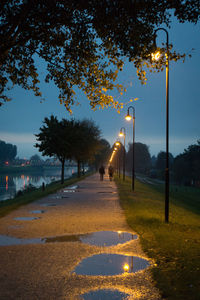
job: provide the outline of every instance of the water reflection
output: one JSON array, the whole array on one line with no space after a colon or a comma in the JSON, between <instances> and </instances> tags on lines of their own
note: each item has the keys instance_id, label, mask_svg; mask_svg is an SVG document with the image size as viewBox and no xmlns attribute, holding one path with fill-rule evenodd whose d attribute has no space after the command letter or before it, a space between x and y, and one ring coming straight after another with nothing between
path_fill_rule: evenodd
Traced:
<instances>
[{"instance_id":1,"label":"water reflection","mask_svg":"<svg viewBox=\"0 0 200 300\"><path fill-rule=\"evenodd\" d=\"M10 173L4 175L0 175L0 201L13 198L15 197L17 192L26 189L29 185L33 186L37 188L43 185L43 181L45 185L50 183L54 181L60 180L60 172L61 172L60 168L54 168L46 170L42 171L40 170L36 172L24 174L23 173L19 174ZM72 168L66 168L65 173L65 179L70 177L72 174Z\"/></svg>"},{"instance_id":2,"label":"water reflection","mask_svg":"<svg viewBox=\"0 0 200 300\"><path fill-rule=\"evenodd\" d=\"M18 217L14 218L14 220L17 220L22 221L20 220L25 221L30 221L40 219L40 217Z\"/></svg>"},{"instance_id":3,"label":"water reflection","mask_svg":"<svg viewBox=\"0 0 200 300\"><path fill-rule=\"evenodd\" d=\"M137 235L133 235L127 232L120 232L120 233L112 231L103 231L99 232L95 232L86 234L68 235L59 236L51 237L46 238L45 240L47 243L56 242L73 242L77 241L92 245L99 246L111 246L124 243L133 239L137 239Z\"/></svg>"},{"instance_id":4,"label":"water reflection","mask_svg":"<svg viewBox=\"0 0 200 300\"><path fill-rule=\"evenodd\" d=\"M137 239L137 235L130 234L132 233L117 231L119 232L111 231L101 231L99 232L95 232L87 235L82 238L81 239L82 242L92 245L101 246L111 246L124 243L133 239Z\"/></svg>"},{"instance_id":5,"label":"water reflection","mask_svg":"<svg viewBox=\"0 0 200 300\"><path fill-rule=\"evenodd\" d=\"M148 267L150 265L149 264L148 260L135 256L128 256L116 254L100 254L98 255L94 255L83 260L75 269L75 273L81 275L94 275L92 276L102 275L106 276L111 275L116 275L126 273L134 273L138 271L142 270Z\"/></svg>"},{"instance_id":6,"label":"water reflection","mask_svg":"<svg viewBox=\"0 0 200 300\"><path fill-rule=\"evenodd\" d=\"M88 293L81 295L80 299L83 300L127 300L129 299L129 295L125 293L116 290L108 289L101 289L103 290L92 291Z\"/></svg>"}]
</instances>

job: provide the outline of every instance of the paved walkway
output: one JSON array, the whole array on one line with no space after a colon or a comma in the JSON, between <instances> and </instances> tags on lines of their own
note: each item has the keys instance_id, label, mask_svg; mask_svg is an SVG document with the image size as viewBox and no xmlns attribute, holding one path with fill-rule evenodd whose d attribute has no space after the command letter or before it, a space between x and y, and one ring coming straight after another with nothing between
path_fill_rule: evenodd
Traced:
<instances>
[{"instance_id":1,"label":"paved walkway","mask_svg":"<svg viewBox=\"0 0 200 300\"><path fill-rule=\"evenodd\" d=\"M74 268L85 258L94 254L107 253L111 253L145 257L139 244L139 239L135 239L123 244L107 247L101 247L88 245L77 241L56 242L46 243L38 243L33 240L32 244L20 245L0 246L0 253L1 264L0 273L0 300L19 299L29 300L36 299L48 300L51 299L59 300L82 299L81 295L89 291L100 288L105 289L115 289L130 294L129 299L154 299L152 300L160 299L158 292L152 283L150 273L148 269L131 274L127 273L115 276L90 276L78 275L73 272ZM48 196L16 210L5 217L0 219L0 234L23 239L29 239L53 237L69 235L83 234L98 231L125 231L135 234L130 229L126 223L125 218L119 204L117 189L114 182L110 182L106 175L104 181L99 181L99 176L96 174L78 182L78 188L73 192L68 192L60 191L53 195ZM34 220L17 220L14 218L32 217L39 217ZM36 212L39 210L44 210L43 214Z\"/></svg>"}]
</instances>

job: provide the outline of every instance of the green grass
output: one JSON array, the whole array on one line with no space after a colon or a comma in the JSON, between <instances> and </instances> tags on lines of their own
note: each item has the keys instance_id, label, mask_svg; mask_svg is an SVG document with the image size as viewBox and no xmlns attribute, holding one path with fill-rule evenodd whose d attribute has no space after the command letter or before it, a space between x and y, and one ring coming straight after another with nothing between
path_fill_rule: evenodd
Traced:
<instances>
[{"instance_id":1,"label":"green grass","mask_svg":"<svg viewBox=\"0 0 200 300\"><path fill-rule=\"evenodd\" d=\"M170 205L169 224L164 223L164 195L162 187L155 187L136 181L134 194L131 190L131 180L127 176L125 182L115 178L119 190L120 202L123 209L124 209L127 221L130 227L140 235L141 242L143 249L147 254L151 258L155 261L155 266L152 267L152 273L157 286L160 290L163 298L173 300L183 299L192 300L200 299L200 219L198 213L199 209L200 189L188 189L181 188L172 192L172 197L170 197Z\"/></svg>"},{"instance_id":2,"label":"green grass","mask_svg":"<svg viewBox=\"0 0 200 300\"><path fill-rule=\"evenodd\" d=\"M65 187L75 183L83 179L92 174L92 172L89 172L83 176L79 178L75 177L65 180L64 184L60 184L59 182L54 182L46 186L45 190L43 192L42 188L37 189L32 191L28 191L23 194L23 195L16 197L13 199L6 200L4 201L0 201L0 217L2 217L8 214L12 211L18 208L23 205L25 205L29 203L44 197L57 191Z\"/></svg>"}]
</instances>

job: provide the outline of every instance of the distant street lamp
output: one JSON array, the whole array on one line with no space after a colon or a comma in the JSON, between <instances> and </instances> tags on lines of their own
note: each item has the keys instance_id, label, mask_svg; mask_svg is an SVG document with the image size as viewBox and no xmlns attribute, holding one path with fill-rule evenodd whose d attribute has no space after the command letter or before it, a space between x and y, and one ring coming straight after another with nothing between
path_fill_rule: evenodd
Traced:
<instances>
[{"instance_id":1,"label":"distant street lamp","mask_svg":"<svg viewBox=\"0 0 200 300\"><path fill-rule=\"evenodd\" d=\"M159 28L155 30L154 37L154 42L156 47L156 37L157 37L156 33L161 30L165 32L166 34L166 54L165 52L166 60L166 160L165 179L165 222L168 223L169 221L169 38L168 31L164 28ZM153 60L154 59L158 59L159 57L159 53L157 52L156 54L152 55Z\"/></svg>"},{"instance_id":2,"label":"distant street lamp","mask_svg":"<svg viewBox=\"0 0 200 300\"><path fill-rule=\"evenodd\" d=\"M132 191L134 191L135 173L135 172L134 156L136 155L134 155L135 149L135 108L133 106L129 106L127 111L127 115L125 117L126 120L129 121L132 119L133 119L133 138L132 155ZM129 111L130 111L131 108L133 112L133 116L131 116Z\"/></svg>"},{"instance_id":3,"label":"distant street lamp","mask_svg":"<svg viewBox=\"0 0 200 300\"><path fill-rule=\"evenodd\" d=\"M122 137L124 137L124 145L123 160L123 181L125 181L125 155L126 157L125 150L125 140L126 132L124 127L123 126L120 130L119 136Z\"/></svg>"}]
</instances>

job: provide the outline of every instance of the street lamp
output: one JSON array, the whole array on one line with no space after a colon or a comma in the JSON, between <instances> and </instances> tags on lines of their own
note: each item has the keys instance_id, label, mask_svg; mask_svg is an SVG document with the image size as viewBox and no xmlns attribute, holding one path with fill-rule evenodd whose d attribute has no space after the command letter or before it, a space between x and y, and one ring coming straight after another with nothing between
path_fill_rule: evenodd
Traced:
<instances>
[{"instance_id":1,"label":"street lamp","mask_svg":"<svg viewBox=\"0 0 200 300\"><path fill-rule=\"evenodd\" d=\"M122 137L124 137L124 145L123 160L123 181L125 181L125 155L126 157L125 150L125 140L126 132L124 127L123 126L120 130L119 136Z\"/></svg>"},{"instance_id":2,"label":"street lamp","mask_svg":"<svg viewBox=\"0 0 200 300\"><path fill-rule=\"evenodd\" d=\"M132 119L133 119L133 139L132 156L132 191L134 191L134 185L135 169L134 159L135 145L135 108L133 106L129 106L127 111L127 115L125 117L126 120L129 121ZM133 112L133 116L131 116L129 111L130 111L131 108Z\"/></svg>"},{"instance_id":3,"label":"street lamp","mask_svg":"<svg viewBox=\"0 0 200 300\"><path fill-rule=\"evenodd\" d=\"M156 37L157 37L156 33L161 30L165 32L166 34L166 55L165 53L166 59L166 160L165 179L165 222L168 223L169 221L169 38L168 31L164 28L159 28L155 30L154 37L154 42L156 47ZM154 59L159 59L158 55L157 53L157 58Z\"/></svg>"}]
</instances>

